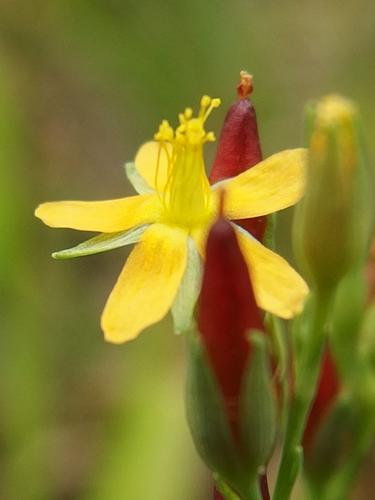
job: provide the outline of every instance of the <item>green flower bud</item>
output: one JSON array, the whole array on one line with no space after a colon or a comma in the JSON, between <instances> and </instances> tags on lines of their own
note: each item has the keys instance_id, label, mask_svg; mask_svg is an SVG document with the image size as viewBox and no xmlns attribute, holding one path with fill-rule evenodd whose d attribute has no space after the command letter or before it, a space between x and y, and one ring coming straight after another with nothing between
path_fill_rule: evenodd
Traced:
<instances>
[{"instance_id":1,"label":"green flower bud","mask_svg":"<svg viewBox=\"0 0 375 500\"><path fill-rule=\"evenodd\" d=\"M373 211L371 197L369 172L364 156L361 135L361 126L359 113L355 105L347 99L336 95L328 95L307 109L306 120L309 136L309 154L306 191L305 196L296 213L294 237L297 254L311 281L319 288L332 288L353 266L364 260L368 248Z\"/></svg>"}]
</instances>

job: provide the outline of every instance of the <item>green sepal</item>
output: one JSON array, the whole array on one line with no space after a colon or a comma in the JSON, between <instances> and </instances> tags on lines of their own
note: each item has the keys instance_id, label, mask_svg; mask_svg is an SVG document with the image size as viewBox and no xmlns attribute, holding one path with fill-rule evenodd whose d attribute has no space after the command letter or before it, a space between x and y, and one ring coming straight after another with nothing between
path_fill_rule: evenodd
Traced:
<instances>
[{"instance_id":1,"label":"green sepal","mask_svg":"<svg viewBox=\"0 0 375 500\"><path fill-rule=\"evenodd\" d=\"M127 162L124 166L125 172L128 179L131 184L137 193L141 194L145 194L154 192L153 188L149 186L145 179L141 176L137 170L134 162Z\"/></svg>"},{"instance_id":2,"label":"green sepal","mask_svg":"<svg viewBox=\"0 0 375 500\"><path fill-rule=\"evenodd\" d=\"M179 334L187 331L192 328L194 310L198 295L200 290L202 271L201 259L194 242L191 238L188 238L188 249L186 269L176 297L172 306L172 314L175 333Z\"/></svg>"},{"instance_id":3,"label":"green sepal","mask_svg":"<svg viewBox=\"0 0 375 500\"><path fill-rule=\"evenodd\" d=\"M249 341L251 345L250 357L244 377L244 381L241 394L241 410L240 415L241 433L243 440L243 449L246 459L249 477L256 474L260 466L266 465L274 448L276 435L276 420L277 416L276 405L276 398L272 381L272 375L269 363L269 354L264 333L254 330L249 333Z\"/></svg>"},{"instance_id":4,"label":"green sepal","mask_svg":"<svg viewBox=\"0 0 375 500\"><path fill-rule=\"evenodd\" d=\"M202 459L213 473L217 473L223 481L236 491L245 491L247 486L248 476L241 468L239 457L227 422L222 398L201 341L196 332L190 332L188 346L188 366L186 392L186 399L187 419L196 448Z\"/></svg>"},{"instance_id":5,"label":"green sepal","mask_svg":"<svg viewBox=\"0 0 375 500\"><path fill-rule=\"evenodd\" d=\"M147 229L148 225L141 225L126 231L111 233L102 233L80 244L75 247L52 253L53 259L61 260L80 257L108 251L124 246L138 242L143 233Z\"/></svg>"}]
</instances>

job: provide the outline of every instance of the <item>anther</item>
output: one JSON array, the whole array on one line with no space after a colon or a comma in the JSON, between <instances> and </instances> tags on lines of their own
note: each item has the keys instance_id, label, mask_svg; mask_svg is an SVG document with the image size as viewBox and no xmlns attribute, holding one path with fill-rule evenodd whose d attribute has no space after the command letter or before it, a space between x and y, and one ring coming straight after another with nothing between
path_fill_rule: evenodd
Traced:
<instances>
[{"instance_id":1,"label":"anther","mask_svg":"<svg viewBox=\"0 0 375 500\"><path fill-rule=\"evenodd\" d=\"M211 103L211 98L207 95L203 95L205 96L202 96L200 104L201 108L207 108Z\"/></svg>"},{"instance_id":2,"label":"anther","mask_svg":"<svg viewBox=\"0 0 375 500\"><path fill-rule=\"evenodd\" d=\"M208 142L214 142L216 139L214 132L210 131L212 132L208 132L205 137L205 141Z\"/></svg>"},{"instance_id":3,"label":"anther","mask_svg":"<svg viewBox=\"0 0 375 500\"><path fill-rule=\"evenodd\" d=\"M173 140L174 132L172 128L167 120L163 120L160 125L159 128L158 132L154 135L154 139L158 141L169 141Z\"/></svg>"},{"instance_id":4,"label":"anther","mask_svg":"<svg viewBox=\"0 0 375 500\"><path fill-rule=\"evenodd\" d=\"M193 112L192 108L188 107L187 107L184 112L184 115L186 119L190 119L192 117L193 113Z\"/></svg>"}]
</instances>

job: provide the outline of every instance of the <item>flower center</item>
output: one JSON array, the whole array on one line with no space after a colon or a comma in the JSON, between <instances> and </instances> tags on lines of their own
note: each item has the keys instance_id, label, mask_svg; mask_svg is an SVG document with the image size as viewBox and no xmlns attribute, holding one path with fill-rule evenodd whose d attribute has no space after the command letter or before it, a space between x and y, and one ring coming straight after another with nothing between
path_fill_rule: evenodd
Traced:
<instances>
[{"instance_id":1,"label":"flower center","mask_svg":"<svg viewBox=\"0 0 375 500\"><path fill-rule=\"evenodd\" d=\"M214 132L205 132L204 124L211 111L220 105L220 100L211 98L204 95L201 100L199 113L197 117L193 117L192 108L186 108L184 112L179 115L179 125L174 131L166 119L161 123L159 130L155 135L155 140L159 142L159 152L155 183L159 195L163 206L163 217L168 222L190 228L205 222L210 216L212 209L212 203L210 186L206 175L203 154L203 145L207 142L215 141ZM158 188L160 159L162 154L166 154L168 165L167 180L164 186Z\"/></svg>"}]
</instances>

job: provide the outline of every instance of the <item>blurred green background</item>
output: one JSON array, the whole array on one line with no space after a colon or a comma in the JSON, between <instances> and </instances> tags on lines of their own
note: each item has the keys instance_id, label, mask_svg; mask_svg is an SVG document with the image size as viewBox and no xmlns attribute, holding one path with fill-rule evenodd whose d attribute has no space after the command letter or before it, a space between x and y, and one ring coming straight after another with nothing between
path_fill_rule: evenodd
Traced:
<instances>
[{"instance_id":1,"label":"blurred green background","mask_svg":"<svg viewBox=\"0 0 375 500\"><path fill-rule=\"evenodd\" d=\"M124 250L67 262L52 261L49 253L81 242L86 235L45 227L33 217L34 207L41 201L69 198L100 199L119 197L131 192L122 168L124 161L132 159L139 145L151 137L163 117L175 122L176 113L188 105L196 105L203 92L223 98L223 105L211 118L210 125L217 133L227 108L232 101L240 68L255 74L255 101L265 155L302 144L302 109L307 100L335 90L356 99L362 110L370 143L375 131L374 95L375 87L375 3L371 0L297 2L193 0L188 2L136 0L0 0L0 297L1 328L0 367L0 498L6 500L201 500L210 498L209 476L193 449L184 418L184 339L172 335L170 319L142 334L139 339L121 347L104 343L99 325L100 312L125 258ZM356 498L372 498L364 478ZM280 248L288 249L287 232ZM209 146L208 158L212 157L214 146Z\"/></svg>"}]
</instances>

